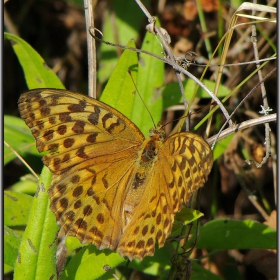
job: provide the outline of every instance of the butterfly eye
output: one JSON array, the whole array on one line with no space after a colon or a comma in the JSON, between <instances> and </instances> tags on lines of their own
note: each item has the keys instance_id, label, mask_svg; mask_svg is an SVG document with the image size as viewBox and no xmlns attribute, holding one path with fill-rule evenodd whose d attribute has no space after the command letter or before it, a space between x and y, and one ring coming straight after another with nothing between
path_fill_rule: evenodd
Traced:
<instances>
[{"instance_id":1,"label":"butterfly eye","mask_svg":"<svg viewBox=\"0 0 280 280\"><path fill-rule=\"evenodd\" d=\"M160 133L159 140L162 141L166 138L166 134L165 131L161 130L159 131Z\"/></svg>"},{"instance_id":2,"label":"butterfly eye","mask_svg":"<svg viewBox=\"0 0 280 280\"><path fill-rule=\"evenodd\" d=\"M157 131L153 128L152 127L149 131L149 137L152 138L153 138L156 132Z\"/></svg>"}]
</instances>

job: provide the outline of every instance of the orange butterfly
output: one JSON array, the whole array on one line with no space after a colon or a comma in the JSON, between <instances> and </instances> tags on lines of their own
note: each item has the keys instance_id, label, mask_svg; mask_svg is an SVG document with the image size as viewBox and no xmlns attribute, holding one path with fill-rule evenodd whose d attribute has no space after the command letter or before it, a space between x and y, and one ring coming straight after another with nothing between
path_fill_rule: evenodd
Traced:
<instances>
[{"instance_id":1,"label":"orange butterfly","mask_svg":"<svg viewBox=\"0 0 280 280\"><path fill-rule=\"evenodd\" d=\"M171 231L174 220L174 216L188 201L193 192L204 185L213 165L213 158L211 150L207 142L201 137L193 133L187 132L178 133L166 138L161 125L150 130L148 139L146 139L136 125L115 109L101 102L83 95L65 90L51 89L35 89L21 95L19 102L19 110L22 117L31 130L39 152L50 151L48 155L43 156L43 161L53 174L49 195L51 199L51 209L55 214L58 222L64 229L67 235L76 236L82 243L92 243L99 249L116 249L121 256L126 256L131 260L135 258L142 259L146 256L154 254L156 243L162 247Z\"/></svg>"}]
</instances>

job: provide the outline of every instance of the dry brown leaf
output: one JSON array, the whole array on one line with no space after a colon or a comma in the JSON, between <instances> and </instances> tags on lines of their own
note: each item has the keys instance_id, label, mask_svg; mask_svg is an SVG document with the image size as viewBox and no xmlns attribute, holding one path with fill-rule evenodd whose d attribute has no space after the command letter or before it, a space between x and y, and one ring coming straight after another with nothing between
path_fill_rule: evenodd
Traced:
<instances>
[{"instance_id":1,"label":"dry brown leaf","mask_svg":"<svg viewBox=\"0 0 280 280\"><path fill-rule=\"evenodd\" d=\"M266 249L267 250L261 249L252 249L245 255L243 259L243 263L249 265L254 265L257 270L261 273L266 276L267 279L276 279L277 271L277 257L276 250Z\"/></svg>"},{"instance_id":2,"label":"dry brown leaf","mask_svg":"<svg viewBox=\"0 0 280 280\"><path fill-rule=\"evenodd\" d=\"M197 9L196 2L192 0L187 0L184 5L184 10L183 14L185 18L186 19L190 21L194 20L197 15Z\"/></svg>"}]
</instances>

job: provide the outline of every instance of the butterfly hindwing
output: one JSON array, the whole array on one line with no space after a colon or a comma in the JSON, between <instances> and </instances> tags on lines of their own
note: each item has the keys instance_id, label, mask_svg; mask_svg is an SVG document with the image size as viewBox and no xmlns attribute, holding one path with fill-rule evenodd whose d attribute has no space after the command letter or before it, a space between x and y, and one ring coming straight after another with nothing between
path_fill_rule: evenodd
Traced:
<instances>
[{"instance_id":1,"label":"butterfly hindwing","mask_svg":"<svg viewBox=\"0 0 280 280\"><path fill-rule=\"evenodd\" d=\"M117 249L120 254L128 256L130 259L135 258L141 259L147 255L153 255L155 250L156 243L162 247L171 231L175 215L188 202L190 197L194 191L203 186L211 169L213 162L211 149L203 138L193 133L183 132L171 136L166 139L159 145L159 149L150 172L143 186L144 191L138 204L133 213L132 219L125 230Z\"/></svg>"}]
</instances>

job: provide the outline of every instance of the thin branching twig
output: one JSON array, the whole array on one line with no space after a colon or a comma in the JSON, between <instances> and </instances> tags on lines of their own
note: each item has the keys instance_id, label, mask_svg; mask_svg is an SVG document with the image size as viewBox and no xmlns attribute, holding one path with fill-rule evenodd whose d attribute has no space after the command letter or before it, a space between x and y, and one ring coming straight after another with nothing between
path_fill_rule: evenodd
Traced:
<instances>
[{"instance_id":1,"label":"thin branching twig","mask_svg":"<svg viewBox=\"0 0 280 280\"><path fill-rule=\"evenodd\" d=\"M275 68L267 74L263 79L262 81L261 81L256 85L254 87L243 99L236 107L233 111L230 116L231 119L232 117L241 106L257 88L263 84L266 79L272 75L276 70L276 68ZM226 121L222 126L219 131L214 142L213 141L212 150L215 145L216 142L219 138L219 136L227 124L228 121Z\"/></svg>"},{"instance_id":2,"label":"thin branching twig","mask_svg":"<svg viewBox=\"0 0 280 280\"><path fill-rule=\"evenodd\" d=\"M212 91L207 88L202 82L189 72L185 69L177 64L172 62L171 60L149 52L135 48L130 47L117 44L114 44L103 40L97 37L93 32L94 28L89 27L89 31L92 37L97 40L111 46L129 50L149 55L154 57L170 65L176 70L179 72L181 72L186 75L193 80L206 91L217 104L223 113L226 119L230 119L229 115L226 109L220 100L214 95ZM229 121L229 125L232 125L232 121L230 120Z\"/></svg>"},{"instance_id":3,"label":"thin branching twig","mask_svg":"<svg viewBox=\"0 0 280 280\"><path fill-rule=\"evenodd\" d=\"M265 136L266 154L263 159L261 163L257 163L256 161L249 161L255 164L258 168L262 167L263 164L266 163L269 157L271 152L270 143L270 128L269 123L264 123L265 129ZM254 23L252 26L252 34L251 39L253 47L255 60L259 59L257 43L257 39L256 26ZM263 102L263 114L267 115L270 109L268 104L267 97L266 89L265 88L264 83L261 83L260 88L261 86L261 90ZM261 70L259 70L258 73L259 80L262 82L263 78ZM252 10L252 15L255 16L256 12L255 10ZM260 63L256 63L256 67L258 68Z\"/></svg>"},{"instance_id":4,"label":"thin branching twig","mask_svg":"<svg viewBox=\"0 0 280 280\"><path fill-rule=\"evenodd\" d=\"M162 29L157 27L155 23L155 19L149 12L140 0L135 0L136 2L142 10L147 17L150 24L152 24L153 28L153 32L160 37L161 41L170 61L174 64L176 64L176 61L174 56L169 45L169 44L165 38L166 38L162 32ZM188 102L185 96L184 90L181 77L180 72L175 70L175 72L179 86L182 96L186 111L189 106L188 107ZM189 122L189 118L186 118L186 130L188 131L190 126Z\"/></svg>"},{"instance_id":5,"label":"thin branching twig","mask_svg":"<svg viewBox=\"0 0 280 280\"><path fill-rule=\"evenodd\" d=\"M263 124L269 122L276 122L277 118L277 114L275 113L273 114L272 114L264 116L258 118L245 121L239 124L236 124L224 130L220 133L219 140L223 139L237 131L246 129L253 126ZM207 139L207 142L211 145L213 144L217 136L218 135L215 135Z\"/></svg>"}]
</instances>

